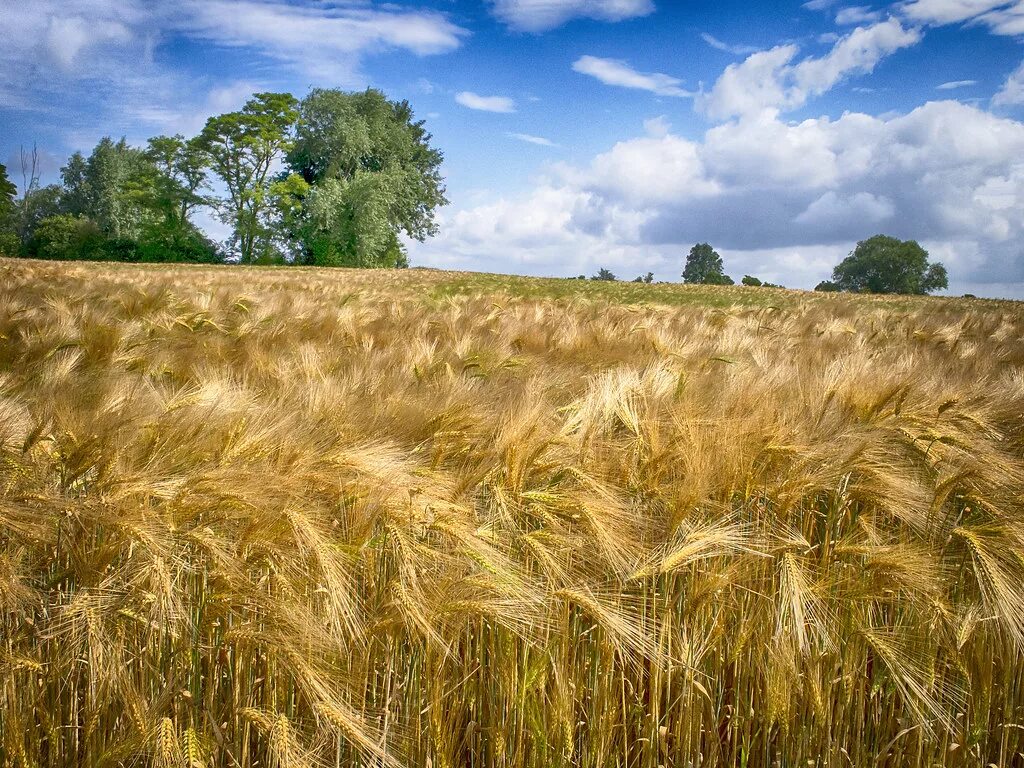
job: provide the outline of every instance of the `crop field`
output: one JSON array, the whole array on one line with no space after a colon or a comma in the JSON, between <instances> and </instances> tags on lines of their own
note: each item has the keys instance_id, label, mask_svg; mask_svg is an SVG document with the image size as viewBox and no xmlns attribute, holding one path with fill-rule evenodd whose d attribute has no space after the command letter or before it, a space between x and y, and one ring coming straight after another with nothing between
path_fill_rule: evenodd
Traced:
<instances>
[{"instance_id":1,"label":"crop field","mask_svg":"<svg viewBox=\"0 0 1024 768\"><path fill-rule=\"evenodd\" d=\"M17 768L69 766L284 768L347 766L674 768L697 766L1008 766L1024 765L1024 304L964 299L862 297L764 289L539 280L438 272L148 266L1 260L0 279L0 764Z\"/></svg>"}]
</instances>

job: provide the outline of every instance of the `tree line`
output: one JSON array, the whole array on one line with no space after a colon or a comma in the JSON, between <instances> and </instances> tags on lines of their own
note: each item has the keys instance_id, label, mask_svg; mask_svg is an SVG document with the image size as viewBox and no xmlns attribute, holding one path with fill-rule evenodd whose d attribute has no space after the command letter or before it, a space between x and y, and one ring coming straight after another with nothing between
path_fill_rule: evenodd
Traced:
<instances>
[{"instance_id":1,"label":"tree line","mask_svg":"<svg viewBox=\"0 0 1024 768\"><path fill-rule=\"evenodd\" d=\"M814 290L825 292L847 291L854 292L906 294L928 294L948 287L947 271L941 263L928 261L928 252L913 240L904 241L885 235L876 235L858 243L850 255L834 268L832 279L818 284ZM723 258L707 243L698 243L692 247L686 258L682 275L684 283L710 285L735 285L734 280L724 272ZM784 286L764 282L754 276L746 275L740 280L743 286L780 288ZM613 281L618 278L609 270L602 267L591 279L601 281ZM648 273L643 277L636 278L634 282L652 283L653 275Z\"/></svg>"},{"instance_id":2,"label":"tree line","mask_svg":"<svg viewBox=\"0 0 1024 768\"><path fill-rule=\"evenodd\" d=\"M240 110L211 117L197 136L157 136L140 148L106 137L87 156L77 151L61 170L61 183L41 186L37 152L21 152L22 195L0 164L0 253L50 259L179 262L289 263L321 266L402 267L409 265L400 235L420 240L436 233L435 211L447 203L441 171L442 153L430 145L431 137L406 101L389 101L381 91L347 92L315 88L301 101L287 93L255 93ZM223 249L206 237L193 218L201 207L208 207L232 232Z\"/></svg>"}]
</instances>

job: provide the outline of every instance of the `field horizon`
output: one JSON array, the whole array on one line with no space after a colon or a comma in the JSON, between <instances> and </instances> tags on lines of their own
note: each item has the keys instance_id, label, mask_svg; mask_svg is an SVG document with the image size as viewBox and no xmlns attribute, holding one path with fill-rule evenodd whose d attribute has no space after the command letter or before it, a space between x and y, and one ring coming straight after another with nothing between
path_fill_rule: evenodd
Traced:
<instances>
[{"instance_id":1,"label":"field horizon","mask_svg":"<svg viewBox=\"0 0 1024 768\"><path fill-rule=\"evenodd\" d=\"M643 768L695 766L1012 766L1024 762L1024 304L1008 300L831 294L768 288L618 283L442 271L121 264L4 259L0 261L0 761L6 765L285 768L360 766Z\"/></svg>"}]
</instances>

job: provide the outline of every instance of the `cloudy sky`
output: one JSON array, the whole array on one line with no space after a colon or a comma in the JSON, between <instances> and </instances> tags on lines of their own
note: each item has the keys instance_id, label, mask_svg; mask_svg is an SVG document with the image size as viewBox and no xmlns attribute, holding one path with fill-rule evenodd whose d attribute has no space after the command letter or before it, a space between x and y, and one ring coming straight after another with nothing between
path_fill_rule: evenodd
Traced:
<instances>
[{"instance_id":1,"label":"cloudy sky","mask_svg":"<svg viewBox=\"0 0 1024 768\"><path fill-rule=\"evenodd\" d=\"M950 269L951 291L1024 298L1024 0L911 0L894 4L854 5L835 0L757 4L727 0L338 0L0 0L0 158L18 181L18 148L38 143L51 182L70 151L87 150L104 134L139 142L161 133L195 134L209 115L237 108L255 90L289 90L301 97L311 86L380 87L393 98L408 98L443 152L451 205L441 213L441 235L410 250L415 265L546 275L592 274L601 265L628 279L651 270L659 279L678 280L685 254L696 241L711 241L736 279L748 273L793 287L814 287L858 240L880 232L919 240Z\"/></svg>"}]
</instances>

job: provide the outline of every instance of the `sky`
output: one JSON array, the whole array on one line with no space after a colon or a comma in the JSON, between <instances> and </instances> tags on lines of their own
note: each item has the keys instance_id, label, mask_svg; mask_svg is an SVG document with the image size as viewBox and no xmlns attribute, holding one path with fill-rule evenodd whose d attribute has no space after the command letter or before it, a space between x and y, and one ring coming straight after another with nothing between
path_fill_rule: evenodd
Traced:
<instances>
[{"instance_id":1,"label":"sky","mask_svg":"<svg viewBox=\"0 0 1024 768\"><path fill-rule=\"evenodd\" d=\"M916 0L860 6L835 0L767 3L672 0L185 0L0 0L0 159L18 183L20 148L38 145L46 181L56 181L69 153L89 149L106 134L140 144L153 135L198 133L208 116L239 108L255 90L289 91L301 97L312 87L381 88L391 99L407 99L441 148L450 205L439 212L440 234L424 243L409 243L412 265L548 276L591 275L604 266L625 280L652 271L658 280L679 280L686 253L696 242L709 242L724 256L726 272L736 279L748 274L796 288L813 288L859 241L879 232L921 242L950 272L950 292L1024 299L1024 0ZM216 238L224 231L207 214L202 222Z\"/></svg>"}]
</instances>

